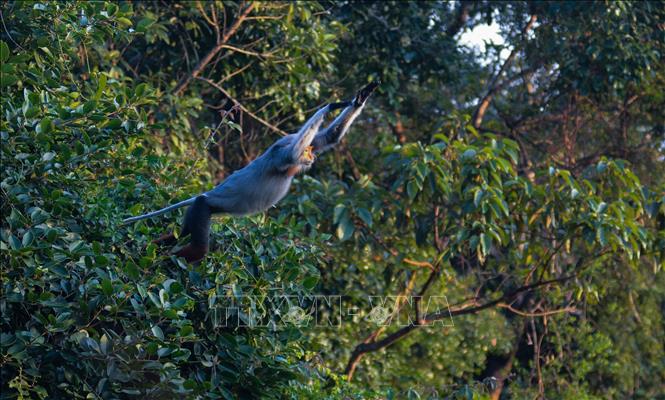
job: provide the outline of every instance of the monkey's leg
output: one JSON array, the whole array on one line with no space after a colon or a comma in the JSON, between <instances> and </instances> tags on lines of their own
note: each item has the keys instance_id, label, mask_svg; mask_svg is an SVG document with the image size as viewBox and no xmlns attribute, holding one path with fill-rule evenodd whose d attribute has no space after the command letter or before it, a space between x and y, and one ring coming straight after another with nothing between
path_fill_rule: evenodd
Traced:
<instances>
[{"instance_id":1,"label":"monkey's leg","mask_svg":"<svg viewBox=\"0 0 665 400\"><path fill-rule=\"evenodd\" d=\"M195 202L191 205L187 211L185 218L181 235L190 235L190 243L176 253L177 256L185 258L189 263L201 260L209 250L209 235L212 211L205 196L201 195L196 198Z\"/></svg>"}]
</instances>

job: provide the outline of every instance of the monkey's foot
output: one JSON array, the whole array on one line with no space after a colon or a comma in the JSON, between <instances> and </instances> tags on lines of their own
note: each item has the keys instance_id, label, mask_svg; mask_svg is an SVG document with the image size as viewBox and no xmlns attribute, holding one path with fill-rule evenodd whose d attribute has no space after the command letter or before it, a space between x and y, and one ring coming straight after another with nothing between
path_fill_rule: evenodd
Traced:
<instances>
[{"instance_id":1,"label":"monkey's foot","mask_svg":"<svg viewBox=\"0 0 665 400\"><path fill-rule=\"evenodd\" d=\"M177 241L177 240L173 233L166 233L151 242L152 243L158 245L170 246L174 245Z\"/></svg>"},{"instance_id":2,"label":"monkey's foot","mask_svg":"<svg viewBox=\"0 0 665 400\"><path fill-rule=\"evenodd\" d=\"M205 246L195 246L190 244L175 252L176 256L184 258L188 263L194 263L199 261L203 259L203 258L207 253L209 249Z\"/></svg>"}]
</instances>

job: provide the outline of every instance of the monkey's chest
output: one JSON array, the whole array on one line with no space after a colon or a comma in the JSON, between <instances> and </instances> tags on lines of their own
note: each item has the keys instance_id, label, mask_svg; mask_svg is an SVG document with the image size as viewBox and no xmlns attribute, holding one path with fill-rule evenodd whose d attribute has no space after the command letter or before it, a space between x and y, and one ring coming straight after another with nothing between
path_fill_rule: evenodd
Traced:
<instances>
[{"instance_id":1,"label":"monkey's chest","mask_svg":"<svg viewBox=\"0 0 665 400\"><path fill-rule=\"evenodd\" d=\"M287 171L287 176L292 177L293 177L302 171L302 166L298 165L296 166L290 167Z\"/></svg>"}]
</instances>

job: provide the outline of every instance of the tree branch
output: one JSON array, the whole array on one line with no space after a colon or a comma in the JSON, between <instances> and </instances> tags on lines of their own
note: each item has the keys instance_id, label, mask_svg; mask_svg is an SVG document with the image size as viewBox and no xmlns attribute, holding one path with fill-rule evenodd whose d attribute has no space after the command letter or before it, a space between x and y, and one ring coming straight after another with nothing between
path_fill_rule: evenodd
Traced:
<instances>
[{"instance_id":1,"label":"tree branch","mask_svg":"<svg viewBox=\"0 0 665 400\"><path fill-rule=\"evenodd\" d=\"M579 311L576 307L569 306L559 309L543 311L544 312L526 312L513 308L510 304L504 303L498 303L497 307L506 309L515 314L526 317L545 317L551 315L562 313L578 313Z\"/></svg>"},{"instance_id":2,"label":"tree branch","mask_svg":"<svg viewBox=\"0 0 665 400\"><path fill-rule=\"evenodd\" d=\"M288 133L271 124L257 115L253 113L249 110L237 100L233 97L226 90L216 83L209 79L201 77L197 77L196 79L204 81L214 87L218 90L228 98L243 111L262 124L273 131L279 134L284 136L288 134Z\"/></svg>"},{"instance_id":3,"label":"tree branch","mask_svg":"<svg viewBox=\"0 0 665 400\"><path fill-rule=\"evenodd\" d=\"M482 123L485 113L491 102L493 97L500 89L499 81L501 77L511 64L518 51L518 47L516 45L490 84L487 94L484 96L476 110L472 119L474 128L478 129ZM531 15L529 21L523 30L524 37L532 27L538 17L535 15Z\"/></svg>"},{"instance_id":4,"label":"tree branch","mask_svg":"<svg viewBox=\"0 0 665 400\"><path fill-rule=\"evenodd\" d=\"M385 348L408 334L416 328L446 318L463 315L477 313L483 310L497 306L515 298L518 294L536 289L536 288L554 283L560 283L572 279L578 275L574 274L565 277L538 282L530 285L523 286L507 294L505 294L498 299L480 305L456 309L449 309L445 311L439 311L429 314L422 318L422 323L413 323L402 328L396 331L379 341L368 343L359 343L353 351L344 373L347 375L347 380L351 380L357 364L365 353L372 352Z\"/></svg>"},{"instance_id":5,"label":"tree branch","mask_svg":"<svg viewBox=\"0 0 665 400\"><path fill-rule=\"evenodd\" d=\"M424 319L421 318L420 303L424 294L434 281L439 274L442 258L440 257L434 265L427 263L431 269L430 274L426 282L418 293L414 301L414 308L416 316L416 320L415 326L423 325L427 323ZM353 375L358 363L362 357L363 353L356 354L357 346L346 368L345 373L347 376L347 381L351 381ZM378 330L374 332L363 342L364 344L373 343L379 335L385 331L386 327L382 326ZM404 291L404 294L410 292L413 288L417 271L414 271L408 284ZM391 316L391 320L401 309L402 304L400 304L399 308L395 308Z\"/></svg>"},{"instance_id":6,"label":"tree branch","mask_svg":"<svg viewBox=\"0 0 665 400\"><path fill-rule=\"evenodd\" d=\"M242 23L253 9L256 3L250 3L238 17L228 31L225 31L223 36L214 48L199 62L190 75L189 75L178 85L174 91L174 94L178 95L186 89L193 79L198 78L201 73L212 60L225 46L227 42L236 32Z\"/></svg>"}]
</instances>

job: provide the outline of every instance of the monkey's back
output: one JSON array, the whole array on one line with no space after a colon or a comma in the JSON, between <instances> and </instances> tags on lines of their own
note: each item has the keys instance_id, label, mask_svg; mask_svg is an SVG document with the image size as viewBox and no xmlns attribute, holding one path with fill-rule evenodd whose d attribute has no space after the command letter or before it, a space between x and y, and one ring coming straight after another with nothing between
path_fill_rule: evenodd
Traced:
<instances>
[{"instance_id":1,"label":"monkey's back","mask_svg":"<svg viewBox=\"0 0 665 400\"><path fill-rule=\"evenodd\" d=\"M269 162L268 157L264 154L243 168L234 172L216 187L203 195L208 198L208 202L214 211L239 216L251 214L263 211L273 206L288 193L293 177L279 171Z\"/></svg>"}]
</instances>

